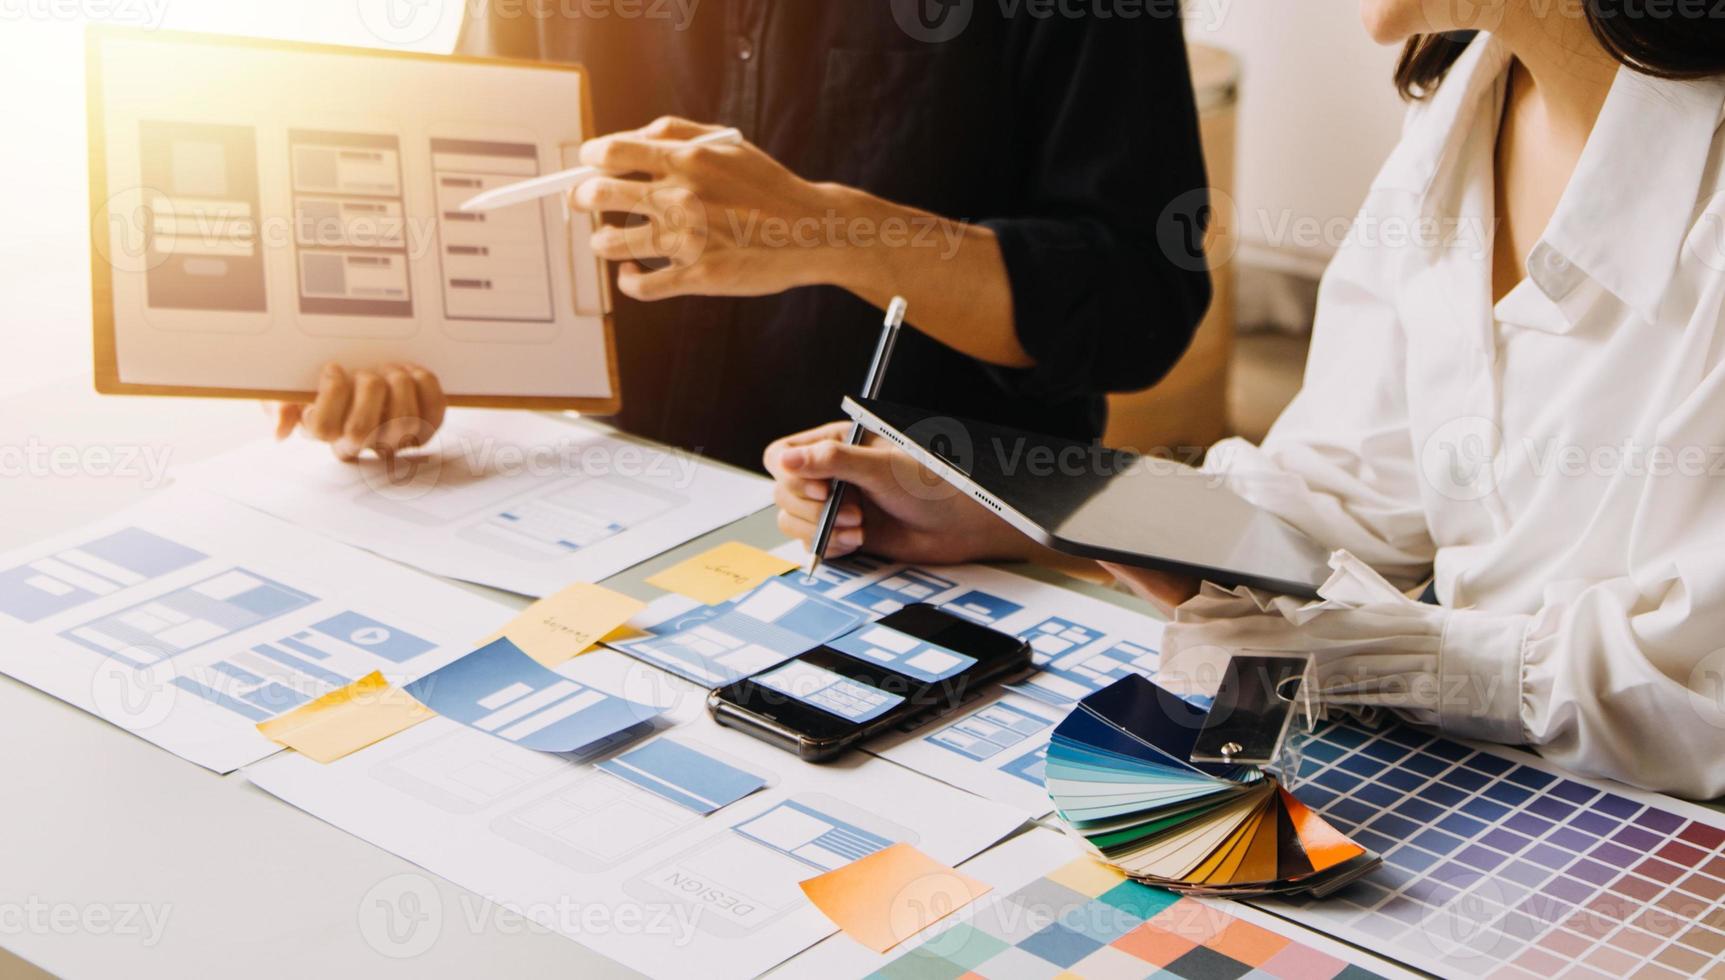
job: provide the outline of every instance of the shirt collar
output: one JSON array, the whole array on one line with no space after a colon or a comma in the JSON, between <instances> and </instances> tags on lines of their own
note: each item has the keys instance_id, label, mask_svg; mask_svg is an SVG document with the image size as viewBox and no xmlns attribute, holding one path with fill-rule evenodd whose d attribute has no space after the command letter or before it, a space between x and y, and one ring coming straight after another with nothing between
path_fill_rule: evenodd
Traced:
<instances>
[{"instance_id":1,"label":"shirt collar","mask_svg":"<svg viewBox=\"0 0 1725 980\"><path fill-rule=\"evenodd\" d=\"M1709 157L1725 101L1725 79L1678 81L1654 78L1620 67L1593 131L1541 241L1649 322L1656 320L1658 308L1676 270L1682 246L1692 226ZM1554 301L1561 302L1574 283L1560 273L1547 283L1537 274L1556 263L1529 261L1529 274Z\"/></svg>"},{"instance_id":2,"label":"shirt collar","mask_svg":"<svg viewBox=\"0 0 1725 980\"><path fill-rule=\"evenodd\" d=\"M1725 79L1664 80L1620 67L1588 141L1543 237L1528 260L1529 277L1552 302L1567 311L1583 275L1604 288L1649 322L1656 319L1658 306L1675 272L1681 248L1692 225L1711 145L1725 113ZM1423 215L1443 209L1432 189L1438 175L1457 163L1474 125L1496 125L1501 86L1511 58L1507 45L1483 31L1470 43L1431 98L1411 111L1402 139L1381 172L1377 186L1418 194Z\"/></svg>"},{"instance_id":3,"label":"shirt collar","mask_svg":"<svg viewBox=\"0 0 1725 980\"><path fill-rule=\"evenodd\" d=\"M1409 192L1425 198L1421 211L1429 211L1436 204L1428 198L1433 183L1440 171L1454 162L1469 133L1475 114L1488 99L1494 106L1498 84L1510 62L1508 48L1491 35L1481 32L1471 41L1434 92L1424 101L1415 104L1410 111L1402 138L1379 173L1377 186Z\"/></svg>"}]
</instances>

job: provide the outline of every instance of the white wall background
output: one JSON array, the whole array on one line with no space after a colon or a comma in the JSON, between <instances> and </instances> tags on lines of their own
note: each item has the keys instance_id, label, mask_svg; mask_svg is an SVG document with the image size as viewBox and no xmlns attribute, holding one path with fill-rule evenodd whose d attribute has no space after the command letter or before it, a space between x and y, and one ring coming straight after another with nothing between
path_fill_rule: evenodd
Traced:
<instances>
[{"instance_id":1,"label":"white wall background","mask_svg":"<svg viewBox=\"0 0 1725 980\"><path fill-rule=\"evenodd\" d=\"M1243 262L1289 266L1302 272L1321 265L1338 243L1327 240L1315 245L1292 231L1298 221L1334 228L1355 213L1375 173L1398 137L1404 106L1390 84L1397 50L1372 43L1359 22L1357 0L1187 0L1187 36L1190 41L1219 45L1236 53L1244 64L1235 198L1242 212Z\"/></svg>"}]
</instances>

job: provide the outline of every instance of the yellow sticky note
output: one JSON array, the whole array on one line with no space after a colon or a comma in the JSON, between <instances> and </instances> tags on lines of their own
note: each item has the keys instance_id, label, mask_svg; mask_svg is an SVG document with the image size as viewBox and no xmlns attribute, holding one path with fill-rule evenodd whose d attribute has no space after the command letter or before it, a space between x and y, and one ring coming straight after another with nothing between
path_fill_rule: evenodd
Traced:
<instances>
[{"instance_id":1,"label":"yellow sticky note","mask_svg":"<svg viewBox=\"0 0 1725 980\"><path fill-rule=\"evenodd\" d=\"M906 843L899 843L830 872L799 883L811 902L848 936L881 954L990 891L991 887L943 865Z\"/></svg>"},{"instance_id":2,"label":"yellow sticky note","mask_svg":"<svg viewBox=\"0 0 1725 980\"><path fill-rule=\"evenodd\" d=\"M288 713L258 724L257 729L268 738L326 765L436 715L402 690L391 687L380 672L374 672L353 683L324 695Z\"/></svg>"},{"instance_id":3,"label":"yellow sticky note","mask_svg":"<svg viewBox=\"0 0 1725 980\"><path fill-rule=\"evenodd\" d=\"M482 642L489 643L505 636L524 652L546 667L553 668L588 650L646 606L640 601L593 584L577 583L553 595L535 602L497 633Z\"/></svg>"},{"instance_id":4,"label":"yellow sticky note","mask_svg":"<svg viewBox=\"0 0 1725 980\"><path fill-rule=\"evenodd\" d=\"M660 572L645 581L664 590L686 596L707 605L717 605L753 588L765 581L798 567L796 562L781 558L740 542L729 542Z\"/></svg>"}]
</instances>

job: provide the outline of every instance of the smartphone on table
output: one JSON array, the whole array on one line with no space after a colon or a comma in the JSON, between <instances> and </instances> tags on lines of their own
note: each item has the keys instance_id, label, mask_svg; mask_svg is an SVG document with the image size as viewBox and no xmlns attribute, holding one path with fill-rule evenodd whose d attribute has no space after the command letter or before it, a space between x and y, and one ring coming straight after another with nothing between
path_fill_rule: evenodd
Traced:
<instances>
[{"instance_id":1,"label":"smartphone on table","mask_svg":"<svg viewBox=\"0 0 1725 980\"><path fill-rule=\"evenodd\" d=\"M707 706L716 721L791 751L810 762L830 759L883 731L908 729L958 707L995 682L1015 679L1033 669L1029 643L926 604L912 604L771 668L710 693Z\"/></svg>"}]
</instances>

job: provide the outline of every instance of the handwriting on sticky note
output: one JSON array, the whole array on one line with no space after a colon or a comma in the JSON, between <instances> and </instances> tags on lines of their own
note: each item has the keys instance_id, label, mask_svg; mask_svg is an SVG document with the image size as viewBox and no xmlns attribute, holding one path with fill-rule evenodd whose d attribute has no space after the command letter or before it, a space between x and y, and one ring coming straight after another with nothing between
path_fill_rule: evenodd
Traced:
<instances>
[{"instance_id":1,"label":"handwriting on sticky note","mask_svg":"<svg viewBox=\"0 0 1725 980\"><path fill-rule=\"evenodd\" d=\"M403 691L390 686L380 672L374 672L353 683L325 694L292 711L256 725L262 735L321 763L330 763L435 716L432 712Z\"/></svg>"},{"instance_id":2,"label":"handwriting on sticky note","mask_svg":"<svg viewBox=\"0 0 1725 980\"><path fill-rule=\"evenodd\" d=\"M662 571L647 579L647 584L688 597L707 605L720 604L796 567L796 563L739 542L729 542Z\"/></svg>"},{"instance_id":3,"label":"handwriting on sticky note","mask_svg":"<svg viewBox=\"0 0 1725 980\"><path fill-rule=\"evenodd\" d=\"M992 887L941 864L908 843L899 843L799 884L812 903L848 936L881 954L987 893Z\"/></svg>"},{"instance_id":4,"label":"handwriting on sticky note","mask_svg":"<svg viewBox=\"0 0 1725 980\"><path fill-rule=\"evenodd\" d=\"M546 667L555 667L586 651L620 627L646 605L638 600L589 583L576 583L553 595L535 602L484 643L507 637L524 652Z\"/></svg>"}]
</instances>

